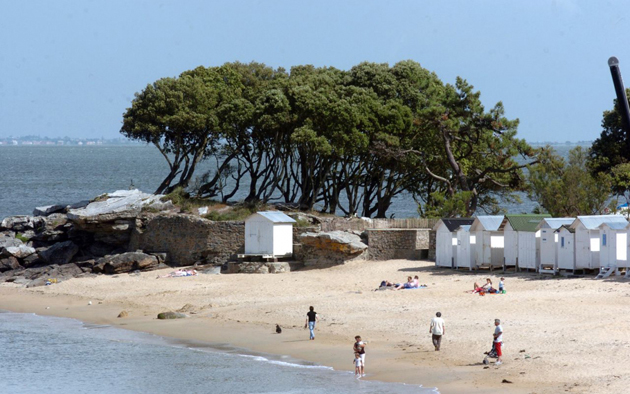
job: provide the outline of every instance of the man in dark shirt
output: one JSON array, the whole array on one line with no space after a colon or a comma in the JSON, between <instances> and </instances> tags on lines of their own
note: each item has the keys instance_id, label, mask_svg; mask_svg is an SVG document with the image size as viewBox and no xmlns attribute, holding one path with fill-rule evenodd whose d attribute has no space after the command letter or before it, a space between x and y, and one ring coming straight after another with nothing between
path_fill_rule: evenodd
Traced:
<instances>
[{"instance_id":1,"label":"man in dark shirt","mask_svg":"<svg viewBox=\"0 0 630 394\"><path fill-rule=\"evenodd\" d=\"M313 305L309 307L309 311L307 314L307 318L305 324L305 329L308 325L310 332L310 340L314 340L315 339L314 332L315 325L318 320L317 314L314 310L314 309Z\"/></svg>"}]
</instances>

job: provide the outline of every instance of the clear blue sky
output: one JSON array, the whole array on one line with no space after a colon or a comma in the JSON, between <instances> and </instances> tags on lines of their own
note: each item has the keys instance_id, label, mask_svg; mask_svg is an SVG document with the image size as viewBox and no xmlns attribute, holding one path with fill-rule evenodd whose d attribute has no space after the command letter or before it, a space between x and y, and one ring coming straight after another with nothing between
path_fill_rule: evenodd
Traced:
<instances>
[{"instance_id":1,"label":"clear blue sky","mask_svg":"<svg viewBox=\"0 0 630 394\"><path fill-rule=\"evenodd\" d=\"M173 76L197 66L214 66L233 61L259 61L274 67L309 64L347 69L363 61L395 63L410 58L438 75L445 82L453 83L457 75L466 79L480 91L487 109L502 100L509 118L520 118L519 136L529 141L567 141L592 140L599 137L602 112L612 107L615 94L606 60L617 55L627 88L630 84L630 7L623 1L528 0L524 1L489 0L433 1L272 1L224 1L56 0L22 1L0 0L0 136L26 135L118 138L122 115L137 92L161 77Z\"/></svg>"}]
</instances>

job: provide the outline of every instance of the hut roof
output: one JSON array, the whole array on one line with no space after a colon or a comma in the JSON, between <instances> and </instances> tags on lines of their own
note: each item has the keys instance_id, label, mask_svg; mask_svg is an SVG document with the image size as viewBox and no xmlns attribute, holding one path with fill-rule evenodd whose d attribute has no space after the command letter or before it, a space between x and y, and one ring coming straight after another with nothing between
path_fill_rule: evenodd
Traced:
<instances>
[{"instance_id":1,"label":"hut roof","mask_svg":"<svg viewBox=\"0 0 630 394\"><path fill-rule=\"evenodd\" d=\"M552 217L548 214L508 214L503 221L501 227L504 228L508 221L511 227L516 231L531 232L536 232L538 226L543 219Z\"/></svg>"},{"instance_id":2,"label":"hut roof","mask_svg":"<svg viewBox=\"0 0 630 394\"><path fill-rule=\"evenodd\" d=\"M572 225L563 225L556 229L555 232L559 232L560 230L564 229L570 232L571 233L575 233L575 229L570 226Z\"/></svg>"},{"instance_id":3,"label":"hut roof","mask_svg":"<svg viewBox=\"0 0 630 394\"><path fill-rule=\"evenodd\" d=\"M475 220L478 224L477 226L481 226L483 230L490 231L497 231L502 223L504 216L502 215L498 215L494 216L477 216Z\"/></svg>"},{"instance_id":4,"label":"hut roof","mask_svg":"<svg viewBox=\"0 0 630 394\"><path fill-rule=\"evenodd\" d=\"M557 229L564 225L571 225L575 219L573 218L545 218L544 217L537 227L537 230L542 228L545 223L549 228L553 229Z\"/></svg>"},{"instance_id":5,"label":"hut roof","mask_svg":"<svg viewBox=\"0 0 630 394\"><path fill-rule=\"evenodd\" d=\"M599 228L602 228L603 226L607 226L614 230L622 230L627 228L628 227L628 223L617 222L605 223L607 222L600 224Z\"/></svg>"},{"instance_id":6,"label":"hut roof","mask_svg":"<svg viewBox=\"0 0 630 394\"><path fill-rule=\"evenodd\" d=\"M249 217L251 218L256 215L259 215L270 221L274 223L295 223L296 221L287 215L282 212L278 211L261 211Z\"/></svg>"},{"instance_id":7,"label":"hut roof","mask_svg":"<svg viewBox=\"0 0 630 394\"><path fill-rule=\"evenodd\" d=\"M617 215L591 215L587 216L578 216L577 219L570 226L575 229L580 221L587 229L592 230L597 229L601 224L606 223L608 224L613 223L622 223L626 225L629 223L623 216Z\"/></svg>"},{"instance_id":8,"label":"hut roof","mask_svg":"<svg viewBox=\"0 0 630 394\"><path fill-rule=\"evenodd\" d=\"M474 222L474 218L443 218L439 220L441 220L450 232L456 231L458 227L465 225L470 225ZM437 224L435 228L436 230L437 228Z\"/></svg>"}]
</instances>

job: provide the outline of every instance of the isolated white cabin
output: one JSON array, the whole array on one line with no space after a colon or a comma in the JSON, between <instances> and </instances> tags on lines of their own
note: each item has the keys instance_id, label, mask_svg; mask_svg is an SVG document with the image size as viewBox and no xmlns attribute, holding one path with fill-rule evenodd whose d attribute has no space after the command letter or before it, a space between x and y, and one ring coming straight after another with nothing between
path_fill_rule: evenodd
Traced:
<instances>
[{"instance_id":1,"label":"isolated white cabin","mask_svg":"<svg viewBox=\"0 0 630 394\"><path fill-rule=\"evenodd\" d=\"M618 223L603 223L598 227L600 231L600 267L613 268L628 267L628 223Z\"/></svg>"},{"instance_id":2,"label":"isolated white cabin","mask_svg":"<svg viewBox=\"0 0 630 394\"><path fill-rule=\"evenodd\" d=\"M518 267L518 269L537 269L537 228L540 222L546 218L550 218L550 214L510 214L505 216L500 227L503 231L504 237L504 265Z\"/></svg>"},{"instance_id":3,"label":"isolated white cabin","mask_svg":"<svg viewBox=\"0 0 630 394\"><path fill-rule=\"evenodd\" d=\"M466 268L471 270L475 267L474 260L471 248L474 244L471 245L471 241L476 240L471 236L470 229L471 225L462 225L455 231L457 243L456 248L455 258L454 260L456 268Z\"/></svg>"},{"instance_id":4,"label":"isolated white cabin","mask_svg":"<svg viewBox=\"0 0 630 394\"><path fill-rule=\"evenodd\" d=\"M504 241L503 232L498 230L503 220L503 215L497 215L495 216L477 216L469 229L471 237L475 236L475 244L472 249L475 266L503 267Z\"/></svg>"},{"instance_id":5,"label":"isolated white cabin","mask_svg":"<svg viewBox=\"0 0 630 394\"><path fill-rule=\"evenodd\" d=\"M560 227L556 230L554 235L558 235L558 241L556 244L556 253L557 257L556 264L556 269L561 270L575 270L575 232L570 226L565 224Z\"/></svg>"},{"instance_id":6,"label":"isolated white cabin","mask_svg":"<svg viewBox=\"0 0 630 394\"><path fill-rule=\"evenodd\" d=\"M245 255L261 255L271 257L278 257L291 256L293 252L293 224L295 220L283 213L278 211L263 211L251 215L245 221Z\"/></svg>"},{"instance_id":7,"label":"isolated white cabin","mask_svg":"<svg viewBox=\"0 0 630 394\"><path fill-rule=\"evenodd\" d=\"M551 267L554 271L558 269L558 255L559 249L557 245L559 241L559 235L557 231L563 225L570 226L575 219L573 218L544 218L539 224L536 229L540 235L536 238L538 259L537 260L538 267L543 268ZM575 242L571 242L572 247Z\"/></svg>"},{"instance_id":8,"label":"isolated white cabin","mask_svg":"<svg viewBox=\"0 0 630 394\"><path fill-rule=\"evenodd\" d=\"M433 229L436 233L436 266L455 268L455 258L457 246L457 236L455 232L461 225L470 225L475 220L471 218L443 218L436 223Z\"/></svg>"},{"instance_id":9,"label":"isolated white cabin","mask_svg":"<svg viewBox=\"0 0 630 394\"><path fill-rule=\"evenodd\" d=\"M599 269L600 265L600 231L599 226L604 223L610 224L615 223L622 223L626 226L628 222L623 216L615 215L593 215L591 216L578 216L570 226L575 232L575 269L579 270L584 269Z\"/></svg>"}]
</instances>

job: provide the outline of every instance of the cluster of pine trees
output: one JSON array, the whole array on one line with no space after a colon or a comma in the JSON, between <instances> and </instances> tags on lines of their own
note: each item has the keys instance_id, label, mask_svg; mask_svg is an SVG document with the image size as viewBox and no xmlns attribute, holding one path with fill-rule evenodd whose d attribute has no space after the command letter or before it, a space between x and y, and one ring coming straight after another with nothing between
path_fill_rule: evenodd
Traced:
<instances>
[{"instance_id":1,"label":"cluster of pine trees","mask_svg":"<svg viewBox=\"0 0 630 394\"><path fill-rule=\"evenodd\" d=\"M387 64L361 63L346 71L330 67L296 66L289 71L256 63L227 63L219 67L200 67L182 73L179 77L159 79L138 93L124 115L121 133L130 138L156 145L171 169L155 192L162 193L181 187L192 189L199 196L230 200L240 188L246 191L246 201L281 202L309 210L317 208L323 211L374 217L385 217L394 197L405 191L419 202L421 216L467 216L479 211L498 212L502 200L516 198L515 191L526 189L528 177L523 173L524 166L537 163L540 152L516 137L518 120L506 120L501 102L487 111L482 104L479 93L461 77L453 84L445 84L434 74L413 61L402 61L391 67ZM216 160L216 172L204 174L195 174L201 160Z\"/></svg>"}]
</instances>

